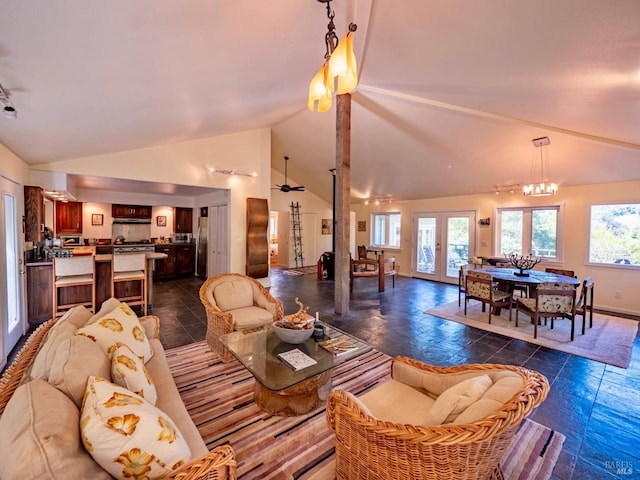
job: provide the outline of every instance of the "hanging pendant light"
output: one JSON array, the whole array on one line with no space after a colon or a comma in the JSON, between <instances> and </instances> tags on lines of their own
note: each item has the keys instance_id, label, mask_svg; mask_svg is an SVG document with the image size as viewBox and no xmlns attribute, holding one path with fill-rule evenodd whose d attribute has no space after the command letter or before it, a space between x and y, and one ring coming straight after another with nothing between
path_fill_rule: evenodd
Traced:
<instances>
[{"instance_id":1,"label":"hanging pendant light","mask_svg":"<svg viewBox=\"0 0 640 480\"><path fill-rule=\"evenodd\" d=\"M337 94L345 94L350 92L358 85L356 58L353 49L353 38L352 33L356 31L357 27L353 22L349 26L349 31L339 43L333 20L335 14L330 5L331 0L317 0L327 4L327 15L329 19L328 31L325 37L326 50L325 55L325 61L323 65L313 78L309 86L308 109L312 111L325 112L331 108L333 92L337 90Z\"/></svg>"},{"instance_id":2,"label":"hanging pendant light","mask_svg":"<svg viewBox=\"0 0 640 480\"><path fill-rule=\"evenodd\" d=\"M531 164L531 182L523 187L523 192L525 196L547 196L556 195L558 191L558 184L550 180L551 176L548 147L550 145L550 141L548 137L541 137L532 140L534 147ZM537 153L539 153L539 163L537 159Z\"/></svg>"}]
</instances>

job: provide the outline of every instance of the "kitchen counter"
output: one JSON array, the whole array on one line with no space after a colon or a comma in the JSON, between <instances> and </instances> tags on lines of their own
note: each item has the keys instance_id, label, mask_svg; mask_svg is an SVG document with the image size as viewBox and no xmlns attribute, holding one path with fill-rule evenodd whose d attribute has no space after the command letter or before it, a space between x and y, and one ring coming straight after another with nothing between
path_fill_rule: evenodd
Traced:
<instances>
[{"instance_id":1,"label":"kitchen counter","mask_svg":"<svg viewBox=\"0 0 640 480\"><path fill-rule=\"evenodd\" d=\"M27 301L28 319L30 323L39 323L52 318L53 306L53 262L49 261L36 261L26 263L27 271ZM112 254L94 254L95 264L95 280L94 284L96 299L96 308L99 309L101 304L111 296L111 268ZM167 257L167 254L160 252L145 252L148 263L147 272L148 304L151 309L153 303L153 273L156 261Z\"/></svg>"}]
</instances>

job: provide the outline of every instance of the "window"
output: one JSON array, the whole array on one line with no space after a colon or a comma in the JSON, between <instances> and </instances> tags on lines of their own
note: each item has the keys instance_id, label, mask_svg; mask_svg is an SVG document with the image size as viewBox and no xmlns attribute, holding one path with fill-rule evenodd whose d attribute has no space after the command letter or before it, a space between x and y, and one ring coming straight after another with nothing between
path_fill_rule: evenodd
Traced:
<instances>
[{"instance_id":1,"label":"window","mask_svg":"<svg viewBox=\"0 0 640 480\"><path fill-rule=\"evenodd\" d=\"M558 261L562 260L561 249L561 229L560 231L562 208L559 206L547 206L543 207L511 208L498 209L497 222L497 237L496 254L501 255L513 253L536 256Z\"/></svg>"},{"instance_id":2,"label":"window","mask_svg":"<svg viewBox=\"0 0 640 480\"><path fill-rule=\"evenodd\" d=\"M590 211L589 262L592 263L619 265L640 265L640 204L616 204L612 205L592 205Z\"/></svg>"},{"instance_id":3,"label":"window","mask_svg":"<svg viewBox=\"0 0 640 480\"><path fill-rule=\"evenodd\" d=\"M371 225L372 224L372 232L371 245L379 247L400 248L401 228L401 213L376 213L372 215Z\"/></svg>"}]
</instances>

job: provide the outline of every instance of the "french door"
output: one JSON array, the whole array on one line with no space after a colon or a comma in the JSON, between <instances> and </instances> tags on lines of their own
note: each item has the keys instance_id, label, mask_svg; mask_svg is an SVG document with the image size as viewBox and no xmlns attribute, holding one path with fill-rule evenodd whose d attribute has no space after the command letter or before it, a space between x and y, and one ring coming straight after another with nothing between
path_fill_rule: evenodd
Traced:
<instances>
[{"instance_id":1,"label":"french door","mask_svg":"<svg viewBox=\"0 0 640 480\"><path fill-rule=\"evenodd\" d=\"M412 276L447 283L457 283L460 264L469 262L469 255L474 256L476 232L475 227L475 211L461 211L459 212L436 212L414 213L413 218L413 233L414 243L412 267Z\"/></svg>"},{"instance_id":2,"label":"french door","mask_svg":"<svg viewBox=\"0 0 640 480\"><path fill-rule=\"evenodd\" d=\"M6 359L9 353L17 343L24 332L24 319L22 311L21 290L21 271L24 267L19 242L19 227L18 210L19 186L12 181L0 176L0 223L3 227L0 231L0 312L2 322L2 337L0 341L0 366L6 363Z\"/></svg>"}]
</instances>

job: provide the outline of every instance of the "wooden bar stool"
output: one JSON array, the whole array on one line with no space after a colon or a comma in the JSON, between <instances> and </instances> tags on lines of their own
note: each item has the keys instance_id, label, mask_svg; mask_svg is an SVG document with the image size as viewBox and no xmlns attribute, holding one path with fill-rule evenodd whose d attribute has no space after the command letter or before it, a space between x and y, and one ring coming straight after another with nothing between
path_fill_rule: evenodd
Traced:
<instances>
[{"instance_id":1,"label":"wooden bar stool","mask_svg":"<svg viewBox=\"0 0 640 480\"><path fill-rule=\"evenodd\" d=\"M90 309L95 314L95 264L93 255L82 255L84 256L61 257L53 259L53 318L61 316L73 307L82 305ZM90 286L91 290L91 299L87 300L77 293L79 289L71 290L71 287L81 287L83 286Z\"/></svg>"},{"instance_id":2,"label":"wooden bar stool","mask_svg":"<svg viewBox=\"0 0 640 480\"><path fill-rule=\"evenodd\" d=\"M142 305L143 315L147 315L147 262L145 253L131 253L127 254L114 254L112 260L112 277L111 296L121 301L126 302L129 306ZM140 290L139 294L128 285L123 286L118 289L122 294L116 296L116 284L125 282L139 282ZM121 292L124 288L124 293Z\"/></svg>"}]
</instances>

